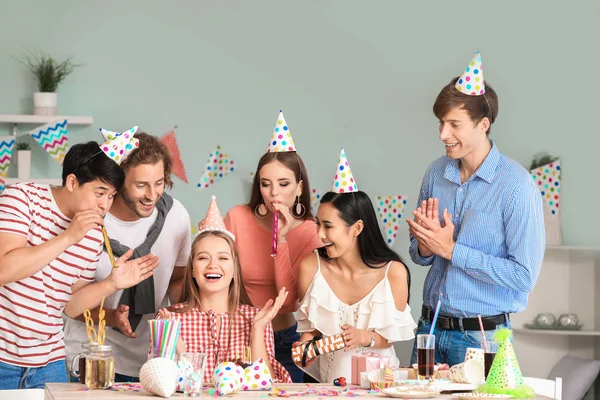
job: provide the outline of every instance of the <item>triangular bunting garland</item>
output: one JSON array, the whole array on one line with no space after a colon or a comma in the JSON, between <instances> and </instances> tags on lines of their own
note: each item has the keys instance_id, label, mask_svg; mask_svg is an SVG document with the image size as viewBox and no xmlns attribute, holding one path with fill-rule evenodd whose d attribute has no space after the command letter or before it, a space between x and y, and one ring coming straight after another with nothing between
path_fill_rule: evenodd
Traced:
<instances>
[{"instance_id":1,"label":"triangular bunting garland","mask_svg":"<svg viewBox=\"0 0 600 400\"><path fill-rule=\"evenodd\" d=\"M15 142L14 136L0 137L0 192L4 189L5 179L7 177L9 168L10 161L12 156Z\"/></svg>"},{"instance_id":2,"label":"triangular bunting garland","mask_svg":"<svg viewBox=\"0 0 600 400\"><path fill-rule=\"evenodd\" d=\"M29 133L43 149L47 152L61 165L63 164L63 160L69 149L68 136L67 120L63 120L61 121L55 121L39 127L29 132Z\"/></svg>"},{"instance_id":3,"label":"triangular bunting garland","mask_svg":"<svg viewBox=\"0 0 600 400\"><path fill-rule=\"evenodd\" d=\"M177 143L175 133L174 131L170 131L169 133L159 139L167 148L171 154L172 161L173 163L172 168L172 172L178 177L185 182L188 183L188 181L180 153Z\"/></svg>"},{"instance_id":4,"label":"triangular bunting garland","mask_svg":"<svg viewBox=\"0 0 600 400\"><path fill-rule=\"evenodd\" d=\"M322 192L318 190L313 188L311 191L311 210L313 215L316 216L320 202L323 193Z\"/></svg>"},{"instance_id":5,"label":"triangular bunting garland","mask_svg":"<svg viewBox=\"0 0 600 400\"><path fill-rule=\"evenodd\" d=\"M389 195L387 196L377 196L377 207L378 215L384 231L384 235L389 246L392 246L397 235L401 219L404 213L404 208L407 202L406 196L398 195Z\"/></svg>"},{"instance_id":6,"label":"triangular bunting garland","mask_svg":"<svg viewBox=\"0 0 600 400\"><path fill-rule=\"evenodd\" d=\"M553 162L530 171L533 180L535 181L539 188L545 204L551 211L552 215L558 215L560 199L560 190L561 170L560 159Z\"/></svg>"},{"instance_id":7,"label":"triangular bunting garland","mask_svg":"<svg viewBox=\"0 0 600 400\"><path fill-rule=\"evenodd\" d=\"M222 152L220 146L217 146L216 150L210 153L208 161L198 184L197 185L201 190L209 187L229 173L234 171L234 161L229 158L228 154Z\"/></svg>"}]
</instances>

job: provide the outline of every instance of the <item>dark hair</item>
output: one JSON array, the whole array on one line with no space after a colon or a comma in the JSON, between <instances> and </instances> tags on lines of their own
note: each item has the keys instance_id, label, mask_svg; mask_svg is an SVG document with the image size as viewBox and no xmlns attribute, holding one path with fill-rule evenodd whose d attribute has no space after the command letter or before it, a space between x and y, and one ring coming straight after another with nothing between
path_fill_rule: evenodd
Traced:
<instances>
[{"instance_id":1,"label":"dark hair","mask_svg":"<svg viewBox=\"0 0 600 400\"><path fill-rule=\"evenodd\" d=\"M340 193L328 192L323 195L319 204L331 203L338 210L338 214L348 227L360 220L363 221L364 227L361 233L358 237L358 244L360 256L363 263L371 268L379 268L383 267L384 263L391 261L397 261L403 264L407 272L409 294L411 281L410 272L399 255L388 246L381 232L373 205L368 195L365 192L359 191L348 193ZM325 247L321 247L318 251L320 256L329 260Z\"/></svg>"},{"instance_id":2,"label":"dark hair","mask_svg":"<svg viewBox=\"0 0 600 400\"><path fill-rule=\"evenodd\" d=\"M121 164L121 168L126 172L130 168L145 164L155 164L163 160L164 172L164 180L166 188L171 188L173 184L171 179L172 163L172 159L169 151L165 145L157 138L143 131L139 131L133 136L139 140L139 147L133 150Z\"/></svg>"},{"instance_id":3,"label":"dark hair","mask_svg":"<svg viewBox=\"0 0 600 400\"><path fill-rule=\"evenodd\" d=\"M63 161L62 176L62 183L64 187L68 175L74 174L79 184L83 185L96 179L114 186L116 190L120 190L124 182L124 173L120 166L106 155L100 148L98 143L94 141L76 144L70 148Z\"/></svg>"},{"instance_id":4,"label":"dark hair","mask_svg":"<svg viewBox=\"0 0 600 400\"><path fill-rule=\"evenodd\" d=\"M491 126L497 118L498 112L498 98L496 93L492 87L485 81L485 94L481 95L468 95L459 91L455 86L456 83L460 77L456 77L440 91L433 106L433 112L435 116L441 120L453 109L457 107L465 110L476 126L486 116L490 122L490 126L485 134L491 133Z\"/></svg>"},{"instance_id":5,"label":"dark hair","mask_svg":"<svg viewBox=\"0 0 600 400\"><path fill-rule=\"evenodd\" d=\"M311 208L310 195L310 186L307 172L304 164L299 155L295 152L268 152L263 155L259 161L254 178L249 203L246 205L253 210L260 204L264 202L260 189L260 178L259 173L263 166L274 161L278 161L293 172L297 183L302 181L302 193L298 201L305 207L305 213L301 219L313 219Z\"/></svg>"}]
</instances>

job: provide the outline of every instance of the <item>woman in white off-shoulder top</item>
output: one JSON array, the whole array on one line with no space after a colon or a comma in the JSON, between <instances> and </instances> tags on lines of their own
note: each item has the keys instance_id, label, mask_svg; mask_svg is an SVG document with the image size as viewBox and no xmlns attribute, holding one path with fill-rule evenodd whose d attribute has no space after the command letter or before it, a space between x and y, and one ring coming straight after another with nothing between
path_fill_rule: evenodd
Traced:
<instances>
[{"instance_id":1,"label":"woman in white off-shoulder top","mask_svg":"<svg viewBox=\"0 0 600 400\"><path fill-rule=\"evenodd\" d=\"M299 268L298 292L301 302L298 314L298 332L303 332L300 341L305 342L318 335L329 336L342 333L346 344L346 349L321 355L304 370L321 382L330 382L339 377L351 378L351 356L364 351L375 352L395 358L394 342L413 339L416 326L408 305L410 282L410 273L397 253L388 247L381 233L373 206L366 192L359 192L341 193L328 192L323 197L317 213L318 236L325 246L303 260Z\"/></svg>"}]
</instances>

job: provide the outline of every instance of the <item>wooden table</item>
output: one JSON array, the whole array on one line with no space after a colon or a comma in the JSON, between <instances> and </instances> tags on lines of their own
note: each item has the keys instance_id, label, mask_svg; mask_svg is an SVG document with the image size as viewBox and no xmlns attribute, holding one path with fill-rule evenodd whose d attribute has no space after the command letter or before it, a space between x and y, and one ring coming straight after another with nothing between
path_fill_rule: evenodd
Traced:
<instances>
[{"instance_id":1,"label":"wooden table","mask_svg":"<svg viewBox=\"0 0 600 400\"><path fill-rule=\"evenodd\" d=\"M160 397L153 396L144 391L139 392L127 391L95 390L85 390L85 385L74 383L48 383L45 389L45 400L69 400L73 399L92 400L117 399L123 400L160 399ZM261 391L249 391L245 392L240 392L228 398L237 397L247 399L264 399L267 392ZM287 392L291 394L307 390L307 384L284 384L275 386L285 388ZM382 394L370 394L365 390L360 389L353 391L358 397L379 399L383 398L392 399ZM302 396L302 399L311 400L319 399L324 400L326 396L318 396ZM457 400L456 397L449 395L442 395L433 400L451 399ZM310 384L311 387L320 388L334 388L330 385L318 384ZM176 393L171 397L180 398L184 398L183 393ZM548 398L543 396L539 396L534 400L548 400ZM211 398L207 393L203 393L202 399ZM278 398L269 396L268 398L274 400ZM345 398L342 394L340 397Z\"/></svg>"}]
</instances>

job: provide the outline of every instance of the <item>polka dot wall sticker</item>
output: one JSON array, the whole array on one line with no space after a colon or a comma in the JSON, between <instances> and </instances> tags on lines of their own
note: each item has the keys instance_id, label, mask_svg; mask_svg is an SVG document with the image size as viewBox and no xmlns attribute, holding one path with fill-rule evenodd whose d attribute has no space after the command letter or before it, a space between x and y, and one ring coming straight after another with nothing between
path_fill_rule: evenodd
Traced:
<instances>
[{"instance_id":1,"label":"polka dot wall sticker","mask_svg":"<svg viewBox=\"0 0 600 400\"><path fill-rule=\"evenodd\" d=\"M198 189L203 189L207 188L219 180L227 176L230 172L234 172L235 168L234 162L227 153L223 153L220 146L216 146L218 147L210 154L206 166L200 179L197 185Z\"/></svg>"},{"instance_id":2,"label":"polka dot wall sticker","mask_svg":"<svg viewBox=\"0 0 600 400\"><path fill-rule=\"evenodd\" d=\"M311 191L311 210L314 215L318 214L317 213L321 198L323 193L322 192L318 190L313 188Z\"/></svg>"},{"instance_id":3,"label":"polka dot wall sticker","mask_svg":"<svg viewBox=\"0 0 600 400\"><path fill-rule=\"evenodd\" d=\"M407 197L402 195L390 195L386 196L377 196L377 210L381 225L383 229L384 236L389 246L392 246L397 236L400 224L404 215L405 207L407 203Z\"/></svg>"}]
</instances>

